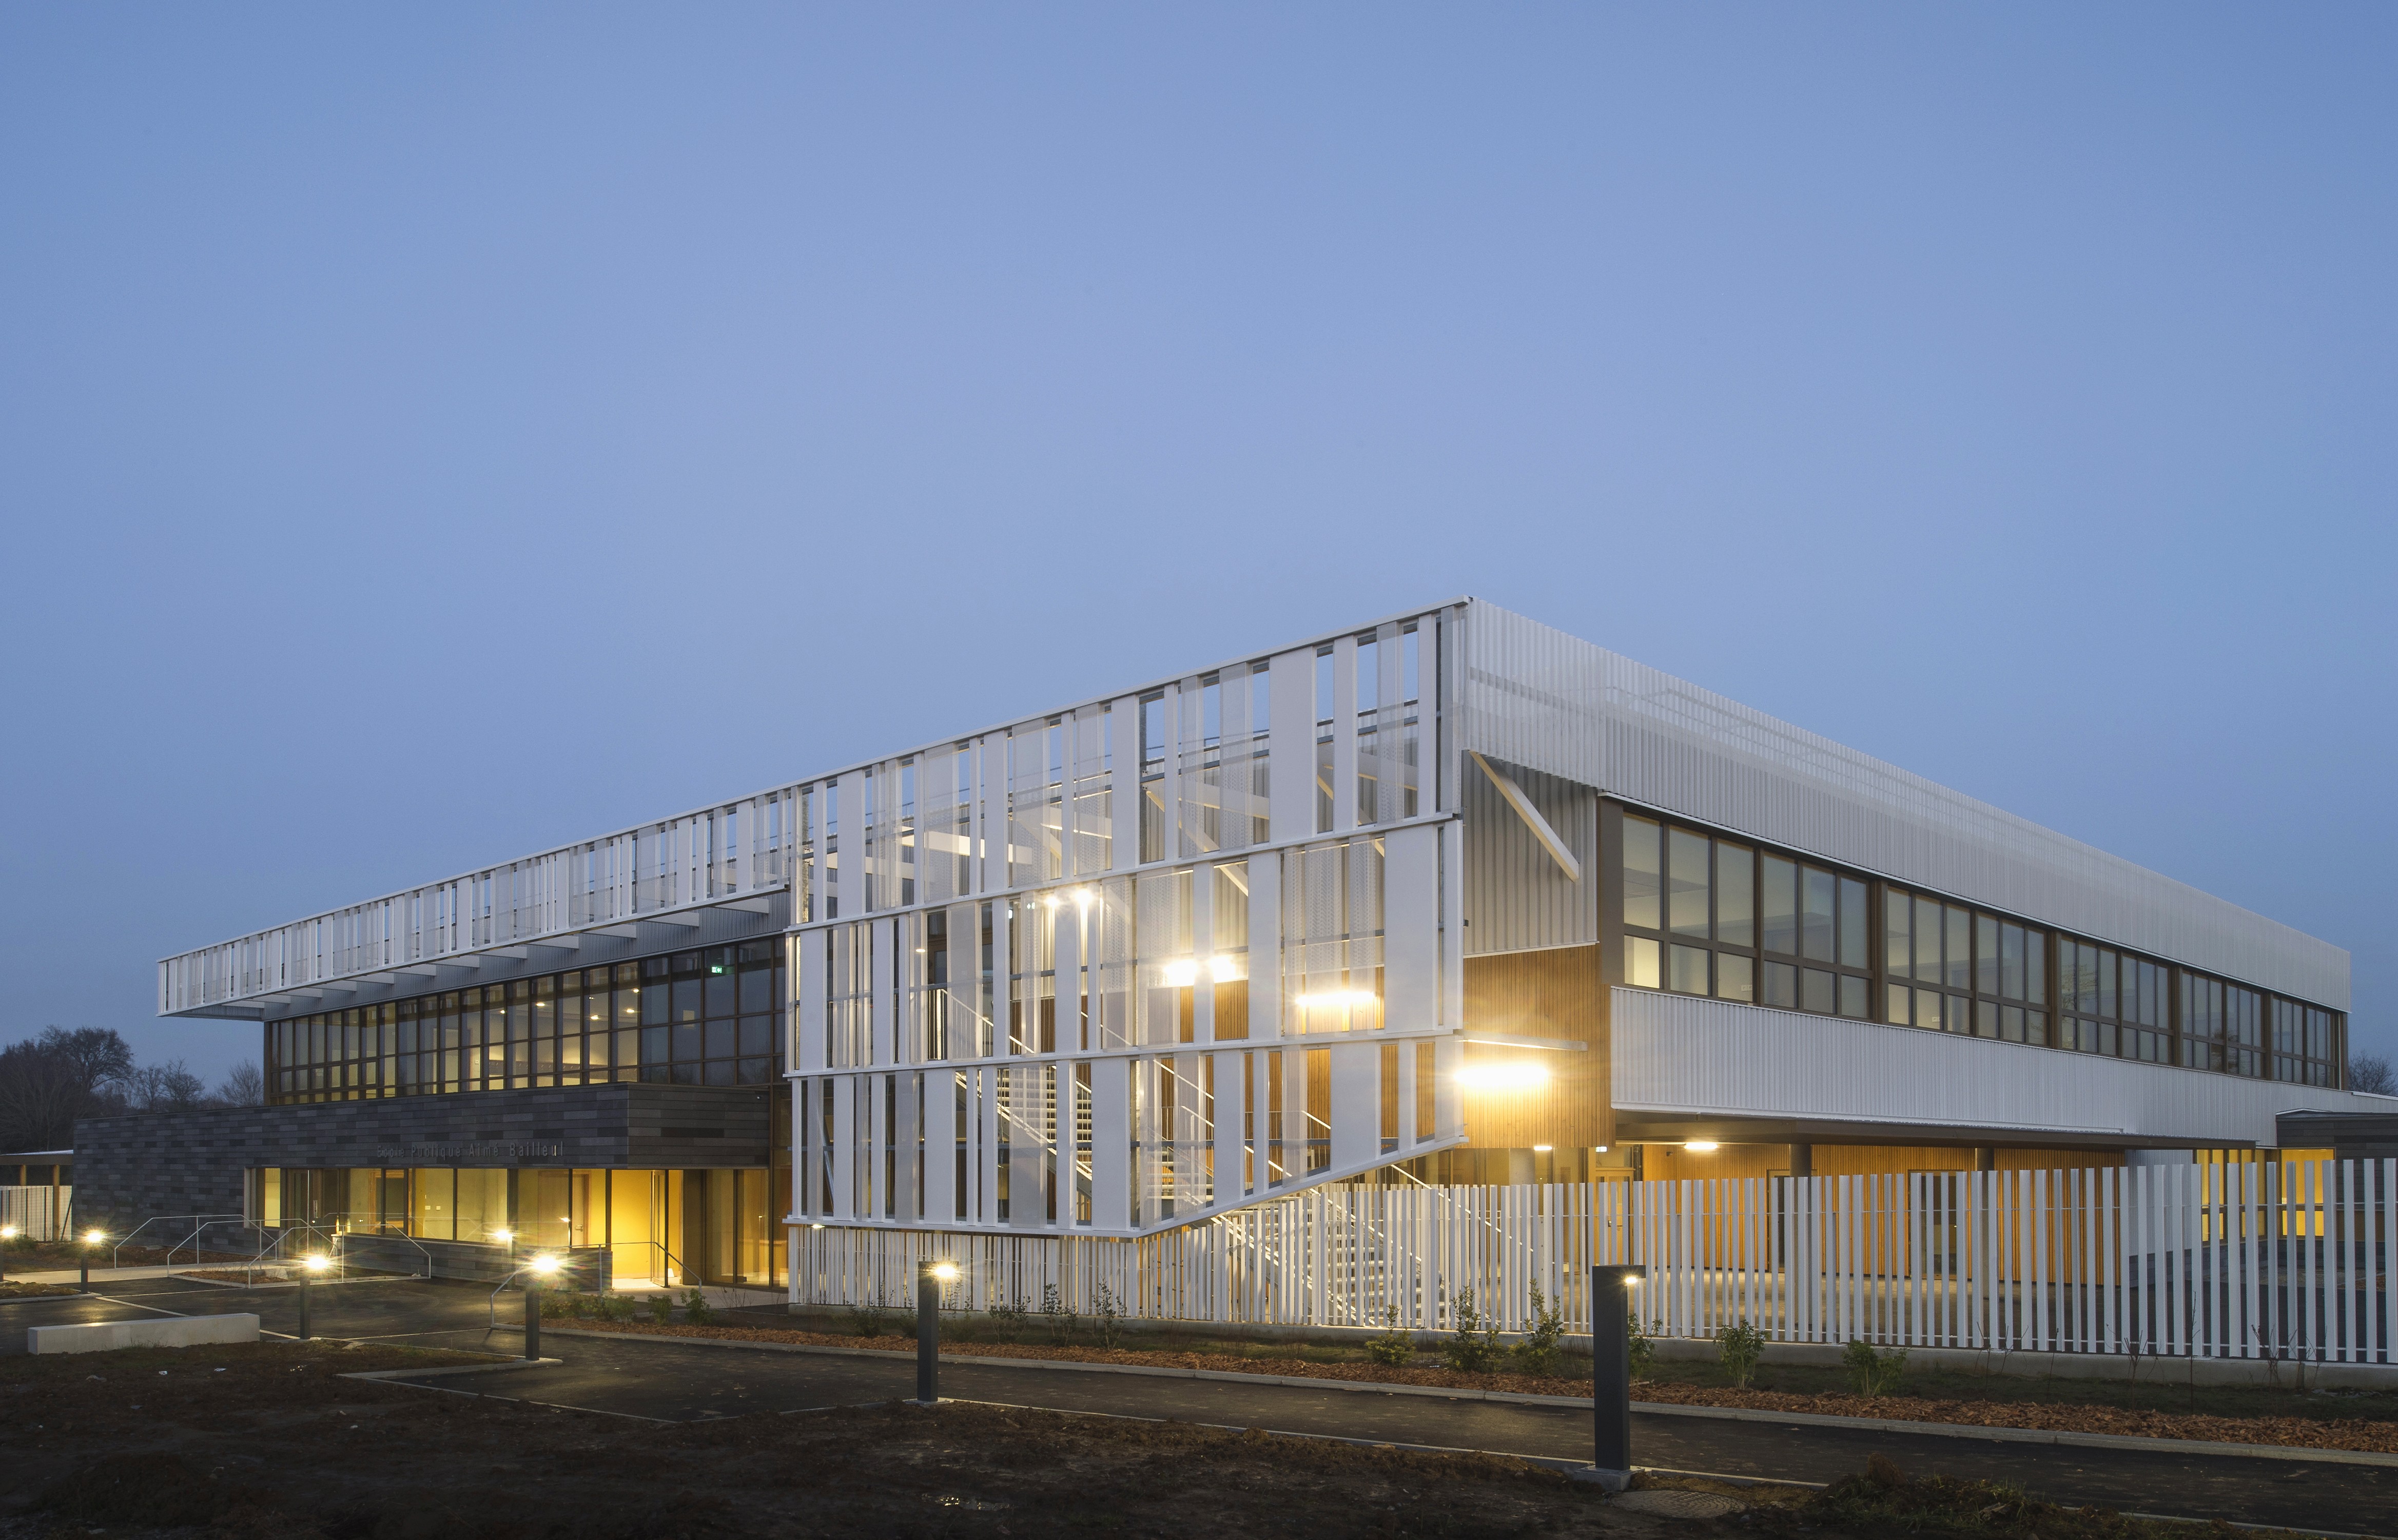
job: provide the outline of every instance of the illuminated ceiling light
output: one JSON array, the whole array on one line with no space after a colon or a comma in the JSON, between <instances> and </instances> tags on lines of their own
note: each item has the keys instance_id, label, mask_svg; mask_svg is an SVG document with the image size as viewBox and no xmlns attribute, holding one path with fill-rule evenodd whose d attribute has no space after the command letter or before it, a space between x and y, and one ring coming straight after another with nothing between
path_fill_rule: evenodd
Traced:
<instances>
[{"instance_id":1,"label":"illuminated ceiling light","mask_svg":"<svg viewBox=\"0 0 2398 1540\"><path fill-rule=\"evenodd\" d=\"M1298 996L1296 1003L1301 1009L1367 1009L1378 1003L1378 997L1370 991L1348 990L1304 993Z\"/></svg>"},{"instance_id":2,"label":"illuminated ceiling light","mask_svg":"<svg viewBox=\"0 0 2398 1540\"><path fill-rule=\"evenodd\" d=\"M1532 1147L1534 1153L1551 1153L1554 1147L1548 1144L1537 1144Z\"/></svg>"},{"instance_id":3,"label":"illuminated ceiling light","mask_svg":"<svg viewBox=\"0 0 2398 1540\"><path fill-rule=\"evenodd\" d=\"M1085 887L1075 890L1072 896L1079 906L1086 908L1097 900L1098 895L1094 889Z\"/></svg>"},{"instance_id":4,"label":"illuminated ceiling light","mask_svg":"<svg viewBox=\"0 0 2398 1540\"><path fill-rule=\"evenodd\" d=\"M1609 1146L1606 1145L1595 1146L1595 1153L1601 1154L1605 1154L1609 1152Z\"/></svg>"},{"instance_id":5,"label":"illuminated ceiling light","mask_svg":"<svg viewBox=\"0 0 2398 1540\"><path fill-rule=\"evenodd\" d=\"M1691 1140L1686 1141L1683 1147L1687 1152L1696 1154L1707 1154L1716 1152L1719 1147L1717 1141L1709 1140Z\"/></svg>"},{"instance_id":6,"label":"illuminated ceiling light","mask_svg":"<svg viewBox=\"0 0 2398 1540\"><path fill-rule=\"evenodd\" d=\"M1544 1085L1549 1080L1549 1072L1544 1066L1530 1062L1505 1062L1467 1066L1457 1073L1458 1083L1465 1088L1476 1090L1526 1090Z\"/></svg>"},{"instance_id":7,"label":"illuminated ceiling light","mask_svg":"<svg viewBox=\"0 0 2398 1540\"><path fill-rule=\"evenodd\" d=\"M1192 987L1197 980L1197 965L1195 961L1183 960L1169 963L1165 966L1165 982L1169 987L1178 988Z\"/></svg>"},{"instance_id":8,"label":"illuminated ceiling light","mask_svg":"<svg viewBox=\"0 0 2398 1540\"><path fill-rule=\"evenodd\" d=\"M1061 906L1062 900L1057 894L1051 894L1046 897L1044 901L1044 907L1054 911Z\"/></svg>"},{"instance_id":9,"label":"illuminated ceiling light","mask_svg":"<svg viewBox=\"0 0 2398 1540\"><path fill-rule=\"evenodd\" d=\"M1237 981L1244 977L1240 959L1227 955L1218 955L1211 959L1210 969L1213 979L1219 982Z\"/></svg>"}]
</instances>

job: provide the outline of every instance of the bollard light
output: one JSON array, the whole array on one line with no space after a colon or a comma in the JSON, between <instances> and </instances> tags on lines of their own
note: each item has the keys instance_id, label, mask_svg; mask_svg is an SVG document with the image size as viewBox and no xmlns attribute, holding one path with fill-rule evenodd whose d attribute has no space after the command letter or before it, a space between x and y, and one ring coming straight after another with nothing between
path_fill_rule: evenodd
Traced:
<instances>
[{"instance_id":1,"label":"bollard light","mask_svg":"<svg viewBox=\"0 0 2398 1540\"><path fill-rule=\"evenodd\" d=\"M558 1273L561 1260L554 1253L541 1253L530 1258L524 1270L531 1275L525 1286L525 1315L523 1356L527 1360L537 1360L541 1356L541 1282Z\"/></svg>"},{"instance_id":2,"label":"bollard light","mask_svg":"<svg viewBox=\"0 0 2398 1540\"><path fill-rule=\"evenodd\" d=\"M314 1277L328 1271L333 1260L327 1253L312 1252L303 1256L299 1285L299 1311L298 1340L304 1343L312 1339L312 1296L311 1284Z\"/></svg>"},{"instance_id":3,"label":"bollard light","mask_svg":"<svg viewBox=\"0 0 2398 1540\"><path fill-rule=\"evenodd\" d=\"M1623 1491L1632 1472L1630 1446L1630 1356L1629 1323L1631 1294L1645 1275L1644 1267L1606 1264L1591 1268L1591 1317L1593 1343L1594 1441L1593 1478L1607 1491Z\"/></svg>"},{"instance_id":4,"label":"bollard light","mask_svg":"<svg viewBox=\"0 0 2398 1540\"><path fill-rule=\"evenodd\" d=\"M83 1249L79 1258L79 1290L87 1293L90 1291L89 1271L91 1252L107 1239L104 1232L96 1228L87 1232L83 1237Z\"/></svg>"},{"instance_id":5,"label":"bollard light","mask_svg":"<svg viewBox=\"0 0 2398 1540\"><path fill-rule=\"evenodd\" d=\"M918 1265L917 1315L917 1404L930 1406L937 1404L938 1319L937 1315L941 1284L959 1277L959 1269L952 1262L921 1262Z\"/></svg>"}]
</instances>

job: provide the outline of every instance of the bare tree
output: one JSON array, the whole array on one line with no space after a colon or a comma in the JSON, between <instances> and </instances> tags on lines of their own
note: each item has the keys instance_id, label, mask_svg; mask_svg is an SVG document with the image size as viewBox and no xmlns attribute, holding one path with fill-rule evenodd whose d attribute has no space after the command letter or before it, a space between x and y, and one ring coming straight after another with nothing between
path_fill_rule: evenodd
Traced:
<instances>
[{"instance_id":1,"label":"bare tree","mask_svg":"<svg viewBox=\"0 0 2398 1540\"><path fill-rule=\"evenodd\" d=\"M208 1099L214 1104L229 1107L258 1106L264 1102L263 1076L260 1066L255 1061L244 1060L233 1066Z\"/></svg>"},{"instance_id":2,"label":"bare tree","mask_svg":"<svg viewBox=\"0 0 2398 1540\"><path fill-rule=\"evenodd\" d=\"M20 1042L0 1051L0 1147L11 1150L62 1149L71 1143L74 1119L98 1109L98 1101L74 1062L35 1042Z\"/></svg>"},{"instance_id":3,"label":"bare tree","mask_svg":"<svg viewBox=\"0 0 2398 1540\"><path fill-rule=\"evenodd\" d=\"M120 1079L129 1109L139 1113L155 1113L189 1110L201 1104L206 1089L204 1082L189 1069L187 1063L180 1059L137 1068Z\"/></svg>"},{"instance_id":4,"label":"bare tree","mask_svg":"<svg viewBox=\"0 0 2398 1540\"><path fill-rule=\"evenodd\" d=\"M2351 1056L2349 1067L2349 1088L2354 1091L2386 1095L2398 1095L2398 1073L2393 1073L2391 1061L2385 1056L2375 1053Z\"/></svg>"},{"instance_id":5,"label":"bare tree","mask_svg":"<svg viewBox=\"0 0 2398 1540\"><path fill-rule=\"evenodd\" d=\"M59 1057L73 1067L88 1092L131 1074L134 1065L132 1051L119 1033L112 1029L83 1027L71 1032L54 1025L46 1027L33 1046Z\"/></svg>"}]
</instances>

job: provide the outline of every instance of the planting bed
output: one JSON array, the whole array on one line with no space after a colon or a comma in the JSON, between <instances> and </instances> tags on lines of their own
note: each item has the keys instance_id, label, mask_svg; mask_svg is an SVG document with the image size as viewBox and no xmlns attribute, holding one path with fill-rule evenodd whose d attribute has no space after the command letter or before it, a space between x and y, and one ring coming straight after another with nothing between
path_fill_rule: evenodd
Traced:
<instances>
[{"instance_id":1,"label":"planting bed","mask_svg":"<svg viewBox=\"0 0 2398 1540\"><path fill-rule=\"evenodd\" d=\"M1818 1370L1812 1389L1761 1383L1746 1388L1658 1376L1635 1383L1635 1401L1726 1407L1842 1416L2398 1453L2398 1423L2389 1396L2219 1388L2194 1392L2169 1385L2136 1386L2081 1380L2035 1380L1928 1373L1912 1377L1909 1393L1866 1398L1839 1387L1839 1371ZM1457 1371L1424 1357L1404 1367L1371 1363L1360 1353L1318 1347L1311 1356L1278 1357L1257 1347L1242 1353L996 1341L944 1341L944 1354L1101 1363L1587 1398L1587 1371L1572 1375ZM697 1337L913 1352L913 1336L840 1334L745 1323L696 1325L575 1319L559 1322L581 1329L667 1337Z\"/></svg>"}]
</instances>

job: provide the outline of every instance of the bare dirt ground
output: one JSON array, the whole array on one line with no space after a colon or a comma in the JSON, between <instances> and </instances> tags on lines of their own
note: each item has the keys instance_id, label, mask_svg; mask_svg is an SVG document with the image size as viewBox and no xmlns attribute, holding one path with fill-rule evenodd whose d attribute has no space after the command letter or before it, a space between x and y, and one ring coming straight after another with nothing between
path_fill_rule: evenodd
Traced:
<instances>
[{"instance_id":1,"label":"bare dirt ground","mask_svg":"<svg viewBox=\"0 0 2398 1540\"><path fill-rule=\"evenodd\" d=\"M1636 1401L1719 1406L1843 1416L2398 1453L2398 1421L2369 1414L2385 1411L2391 1398L2211 1388L2190 1393L2171 1385L2149 1386L2150 1404L2122 1404L2142 1387L2089 1381L2022 1380L1946 1374L1918 1378L1936 1382L1938 1393L1866 1397L1839 1390L1744 1388L1660 1377L1635 1382ZM1369 1363L1361 1355L1293 1357L983 1341L944 1343L943 1354L1108 1363L1587 1398L1588 1378L1507 1372L1462 1372L1425 1362L1398 1366ZM558 1322L577 1329L653 1335L721 1338L913 1352L913 1337L845 1335L750 1325L693 1325L572 1319ZM2174 1406L2187 1394L2189 1409Z\"/></svg>"},{"instance_id":2,"label":"bare dirt ground","mask_svg":"<svg viewBox=\"0 0 2398 1540\"><path fill-rule=\"evenodd\" d=\"M1501 1456L1433 1454L1154 1423L954 1403L929 1410L900 1404L669 1425L339 1377L350 1370L423 1365L460 1357L317 1342L10 1359L0 1390L0 1535L131 1539L167 1533L260 1540L707 1540L721 1536L1131 1534L1174 1536L1418 1536L1802 1534L1865 1537L1905 1532L2110 1540L2197 1532L2036 1505L2005 1488L1906 1478L1885 1465L1825 1492L1667 1481L1620 1501L1555 1471ZM505 1395L505 1374L451 1381Z\"/></svg>"}]
</instances>

